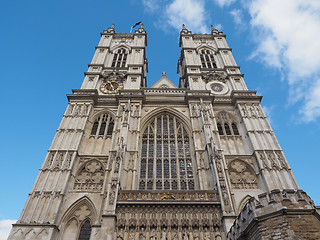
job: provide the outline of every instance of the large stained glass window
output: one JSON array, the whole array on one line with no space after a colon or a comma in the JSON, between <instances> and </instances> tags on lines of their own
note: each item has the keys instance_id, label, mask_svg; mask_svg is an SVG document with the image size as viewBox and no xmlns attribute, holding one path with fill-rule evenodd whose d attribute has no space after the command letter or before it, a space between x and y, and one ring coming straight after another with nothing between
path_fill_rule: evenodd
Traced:
<instances>
[{"instance_id":1,"label":"large stained glass window","mask_svg":"<svg viewBox=\"0 0 320 240\"><path fill-rule=\"evenodd\" d=\"M141 151L139 189L145 189L150 190L154 189L161 190L193 190L195 186L194 180L193 167L191 157L190 142L189 135L180 120L170 114L156 115L143 132L141 146Z\"/></svg>"}]
</instances>

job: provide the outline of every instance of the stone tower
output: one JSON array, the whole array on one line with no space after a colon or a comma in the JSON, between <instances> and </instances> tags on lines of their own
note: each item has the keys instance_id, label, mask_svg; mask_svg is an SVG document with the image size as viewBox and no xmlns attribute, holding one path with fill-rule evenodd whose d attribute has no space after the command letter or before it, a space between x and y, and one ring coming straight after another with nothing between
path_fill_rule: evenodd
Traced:
<instances>
[{"instance_id":1,"label":"stone tower","mask_svg":"<svg viewBox=\"0 0 320 240\"><path fill-rule=\"evenodd\" d=\"M146 73L148 68L145 50L147 43L146 33L142 25L133 33L116 33L113 25L101 34L101 38L81 88L68 95L69 104L20 217L10 233L9 239L58 240L166 239L170 240L249 239L269 239L279 235L281 239L302 239L306 237L320 238L319 215L311 199L299 188L278 142L260 105L261 97L248 90L242 75L223 34L212 27L211 34L194 34L183 27L180 34L181 55L178 61L179 87L170 81L165 74L150 88L146 88ZM303 230L296 225L305 223Z\"/></svg>"}]
</instances>

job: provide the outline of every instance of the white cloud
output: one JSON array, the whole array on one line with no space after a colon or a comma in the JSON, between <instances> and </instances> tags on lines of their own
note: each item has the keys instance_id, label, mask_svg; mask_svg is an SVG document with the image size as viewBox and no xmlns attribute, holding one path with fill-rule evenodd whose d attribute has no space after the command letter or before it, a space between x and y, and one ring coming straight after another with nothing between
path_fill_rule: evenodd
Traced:
<instances>
[{"instance_id":1,"label":"white cloud","mask_svg":"<svg viewBox=\"0 0 320 240\"><path fill-rule=\"evenodd\" d=\"M257 47L252 57L259 59L267 65L271 67L275 67L286 73L284 77L288 80L290 95L289 103L294 103L299 100L303 101L304 105L299 112L303 115L305 121L311 121L320 116L320 96L319 98L320 85L319 81L315 85L315 79L320 79L320 1L316 0L252 0L246 3L251 19L250 23Z\"/></svg>"},{"instance_id":2,"label":"white cloud","mask_svg":"<svg viewBox=\"0 0 320 240\"><path fill-rule=\"evenodd\" d=\"M229 12L233 18L234 22L239 25L242 25L243 23L242 17L243 18L242 14L242 10L240 9L233 9L233 10Z\"/></svg>"},{"instance_id":3,"label":"white cloud","mask_svg":"<svg viewBox=\"0 0 320 240\"><path fill-rule=\"evenodd\" d=\"M159 6L159 1L157 0L142 0L142 2L145 7L146 11L150 12L151 13L152 13L159 9L160 5Z\"/></svg>"},{"instance_id":4,"label":"white cloud","mask_svg":"<svg viewBox=\"0 0 320 240\"><path fill-rule=\"evenodd\" d=\"M202 33L209 32L208 28L206 26L206 13L204 4L204 0L174 0L172 3L166 6L166 10L167 20L170 25L177 30L181 30L182 24L185 24L188 29L194 32Z\"/></svg>"},{"instance_id":5,"label":"white cloud","mask_svg":"<svg viewBox=\"0 0 320 240\"><path fill-rule=\"evenodd\" d=\"M219 23L217 24L214 25L214 26L218 31L222 31L223 29L223 25Z\"/></svg>"},{"instance_id":6,"label":"white cloud","mask_svg":"<svg viewBox=\"0 0 320 240\"><path fill-rule=\"evenodd\" d=\"M8 237L12 227L12 224L16 222L18 220L0 220L0 240L7 240Z\"/></svg>"},{"instance_id":7,"label":"white cloud","mask_svg":"<svg viewBox=\"0 0 320 240\"><path fill-rule=\"evenodd\" d=\"M212 0L221 7L226 6L228 6L235 2L235 0Z\"/></svg>"},{"instance_id":8,"label":"white cloud","mask_svg":"<svg viewBox=\"0 0 320 240\"><path fill-rule=\"evenodd\" d=\"M300 111L301 114L305 116L305 117L304 121L311 122L309 121L314 121L317 116L320 116L320 79L318 79L314 85L313 89L312 87L310 91L310 92L306 97L306 103L302 109Z\"/></svg>"}]
</instances>

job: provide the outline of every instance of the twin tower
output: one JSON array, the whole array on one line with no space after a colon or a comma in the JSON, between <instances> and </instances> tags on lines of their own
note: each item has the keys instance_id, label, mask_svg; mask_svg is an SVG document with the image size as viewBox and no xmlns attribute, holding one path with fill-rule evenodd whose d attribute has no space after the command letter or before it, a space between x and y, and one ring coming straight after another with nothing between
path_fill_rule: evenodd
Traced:
<instances>
[{"instance_id":1,"label":"twin tower","mask_svg":"<svg viewBox=\"0 0 320 240\"><path fill-rule=\"evenodd\" d=\"M202 240L243 239L320 239L320 216L311 199L299 188L281 148L260 104L261 96L256 96L256 91L249 91L238 66L226 41L226 35L212 27L210 34L194 34L183 25L180 35L181 56L178 60L179 88L164 75L151 87L147 89L146 76L148 65L145 49L147 44L146 32L142 25L133 33L116 33L113 25L102 33L92 61L85 76L81 89L74 89L67 95L69 103L55 136L19 219L12 229L8 240L150 240Z\"/></svg>"}]
</instances>

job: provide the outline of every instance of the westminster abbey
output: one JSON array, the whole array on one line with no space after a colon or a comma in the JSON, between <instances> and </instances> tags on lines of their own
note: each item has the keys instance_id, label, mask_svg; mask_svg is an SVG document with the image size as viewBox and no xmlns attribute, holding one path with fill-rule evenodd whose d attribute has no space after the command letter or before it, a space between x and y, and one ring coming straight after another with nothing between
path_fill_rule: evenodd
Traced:
<instances>
[{"instance_id":1,"label":"westminster abbey","mask_svg":"<svg viewBox=\"0 0 320 240\"><path fill-rule=\"evenodd\" d=\"M147 88L148 63L146 58L147 34L142 24L134 33L116 33L113 25L102 33L92 61L88 68L81 88L72 90L72 94L67 95L69 103L55 136L19 219L13 226L8 240L174 240L271 239L320 239L320 212L306 193L300 189L260 103L262 97L256 95L256 91L248 90L242 74L226 41L226 36L212 26L210 34L194 34L183 25L180 34L181 55L178 61L179 87L170 81L163 72L161 78L151 87Z\"/></svg>"}]
</instances>

